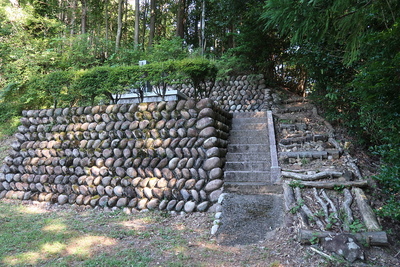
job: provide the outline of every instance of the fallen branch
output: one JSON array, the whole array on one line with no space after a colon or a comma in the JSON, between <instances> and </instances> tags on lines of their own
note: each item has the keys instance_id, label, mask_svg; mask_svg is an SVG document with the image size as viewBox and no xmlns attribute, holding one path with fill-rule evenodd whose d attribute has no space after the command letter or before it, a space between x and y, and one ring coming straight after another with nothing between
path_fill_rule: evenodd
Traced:
<instances>
[{"instance_id":1,"label":"fallen branch","mask_svg":"<svg viewBox=\"0 0 400 267\"><path fill-rule=\"evenodd\" d=\"M326 178L340 177L344 174L342 172L328 171L324 171L314 174L301 174L292 172L282 171L281 174L283 176L286 178L290 178L298 180L308 181L312 181L321 179Z\"/></svg>"},{"instance_id":2,"label":"fallen branch","mask_svg":"<svg viewBox=\"0 0 400 267\"><path fill-rule=\"evenodd\" d=\"M362 189L358 188L353 188L353 193L355 196L356 202L363 219L363 221L369 231L379 231L380 227L373 211L369 204L367 202L367 198Z\"/></svg>"},{"instance_id":3,"label":"fallen branch","mask_svg":"<svg viewBox=\"0 0 400 267\"><path fill-rule=\"evenodd\" d=\"M310 249L324 257L325 257L332 261L334 260L334 258L327 254L311 246L310 248L309 246Z\"/></svg>"},{"instance_id":4,"label":"fallen branch","mask_svg":"<svg viewBox=\"0 0 400 267\"><path fill-rule=\"evenodd\" d=\"M296 187L295 190L295 194L298 206L299 205L301 205L301 208L310 220L315 222L318 227L322 230L325 228L322 222L317 218L314 215L311 211L307 206L304 201L301 195L300 188Z\"/></svg>"},{"instance_id":5,"label":"fallen branch","mask_svg":"<svg viewBox=\"0 0 400 267\"><path fill-rule=\"evenodd\" d=\"M299 186L303 186L320 188L329 189L333 189L336 187L364 187L368 186L368 182L365 180L361 181L346 181L340 182L342 181L325 182L317 181L318 182L312 181L299 181Z\"/></svg>"},{"instance_id":6,"label":"fallen branch","mask_svg":"<svg viewBox=\"0 0 400 267\"><path fill-rule=\"evenodd\" d=\"M350 229L349 225L353 223L354 219L353 218L351 207L350 209L353 199L349 189L348 191L347 187L345 190L344 188L344 193L343 210L345 211L346 217L343 227L345 231L349 231Z\"/></svg>"},{"instance_id":7,"label":"fallen branch","mask_svg":"<svg viewBox=\"0 0 400 267\"><path fill-rule=\"evenodd\" d=\"M368 232L354 233L350 234L355 237L357 241L363 244L371 245L376 246L389 246L387 235L383 230L378 232ZM298 241L302 244L311 244L311 240L315 240L315 238L321 239L327 237L332 237L338 234L338 233L326 231L317 231L305 229L299 229L297 236Z\"/></svg>"}]
</instances>

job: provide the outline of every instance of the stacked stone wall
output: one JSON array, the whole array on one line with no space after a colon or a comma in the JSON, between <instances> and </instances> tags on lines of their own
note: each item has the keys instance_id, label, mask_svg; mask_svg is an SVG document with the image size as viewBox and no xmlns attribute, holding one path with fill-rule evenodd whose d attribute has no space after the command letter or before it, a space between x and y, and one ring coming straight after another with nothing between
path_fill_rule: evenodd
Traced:
<instances>
[{"instance_id":1,"label":"stacked stone wall","mask_svg":"<svg viewBox=\"0 0 400 267\"><path fill-rule=\"evenodd\" d=\"M62 204L67 203L81 205L143 209L161 209L190 212L195 211L205 211L216 204L223 186L223 172L231 115L220 108L211 99L204 99L197 102L193 100L86 107L24 111L20 126L10 154L5 160L0 177L0 198L47 201Z\"/></svg>"},{"instance_id":2,"label":"stacked stone wall","mask_svg":"<svg viewBox=\"0 0 400 267\"><path fill-rule=\"evenodd\" d=\"M225 80L217 81L211 89L209 97L218 104L219 107L229 112L243 112L258 111L270 109L272 103L271 90L267 88L264 76L260 74L261 75L252 75L234 76L230 77ZM176 88L189 97L194 97L194 87L182 85L182 88Z\"/></svg>"}]
</instances>

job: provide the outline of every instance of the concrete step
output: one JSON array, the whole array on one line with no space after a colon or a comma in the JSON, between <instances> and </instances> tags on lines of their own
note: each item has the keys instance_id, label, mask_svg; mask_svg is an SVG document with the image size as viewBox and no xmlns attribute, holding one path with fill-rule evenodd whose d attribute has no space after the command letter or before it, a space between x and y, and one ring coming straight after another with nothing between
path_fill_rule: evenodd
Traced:
<instances>
[{"instance_id":1,"label":"concrete step","mask_svg":"<svg viewBox=\"0 0 400 267\"><path fill-rule=\"evenodd\" d=\"M266 171L270 169L270 163L267 161L255 161L253 162L226 162L225 167L226 170L233 171Z\"/></svg>"},{"instance_id":2,"label":"concrete step","mask_svg":"<svg viewBox=\"0 0 400 267\"><path fill-rule=\"evenodd\" d=\"M236 112L234 113L233 114L233 119L238 118L262 118L267 116L267 112Z\"/></svg>"},{"instance_id":3,"label":"concrete step","mask_svg":"<svg viewBox=\"0 0 400 267\"><path fill-rule=\"evenodd\" d=\"M228 147L228 153L258 153L260 152L269 153L269 148L268 144L229 144Z\"/></svg>"},{"instance_id":4,"label":"concrete step","mask_svg":"<svg viewBox=\"0 0 400 267\"><path fill-rule=\"evenodd\" d=\"M232 123L232 130L250 130L248 131L255 130L267 130L268 128L267 123Z\"/></svg>"},{"instance_id":5,"label":"concrete step","mask_svg":"<svg viewBox=\"0 0 400 267\"><path fill-rule=\"evenodd\" d=\"M241 124L252 123L265 123L267 122L267 118L265 117L258 117L254 118L233 118L232 120L232 124L237 124L237 123Z\"/></svg>"},{"instance_id":6,"label":"concrete step","mask_svg":"<svg viewBox=\"0 0 400 267\"><path fill-rule=\"evenodd\" d=\"M224 178L225 182L263 182L267 183L270 182L270 171L255 171L251 172L247 171L229 171L225 170L224 174Z\"/></svg>"},{"instance_id":7,"label":"concrete step","mask_svg":"<svg viewBox=\"0 0 400 267\"><path fill-rule=\"evenodd\" d=\"M227 153L226 158L227 162L236 162L255 161L262 161L266 160L270 161L269 156L269 154L264 152L265 153Z\"/></svg>"},{"instance_id":8,"label":"concrete step","mask_svg":"<svg viewBox=\"0 0 400 267\"><path fill-rule=\"evenodd\" d=\"M232 144L257 144L268 145L269 139L267 135L259 133L255 133L244 131L239 131L242 133L234 133L230 135L229 139L229 143Z\"/></svg>"},{"instance_id":9,"label":"concrete step","mask_svg":"<svg viewBox=\"0 0 400 267\"><path fill-rule=\"evenodd\" d=\"M245 195L260 194L281 194L283 193L283 189L281 185L276 185L267 183L259 182L234 182L236 183L229 182L225 182L224 185L224 192L229 193L233 193Z\"/></svg>"}]
</instances>

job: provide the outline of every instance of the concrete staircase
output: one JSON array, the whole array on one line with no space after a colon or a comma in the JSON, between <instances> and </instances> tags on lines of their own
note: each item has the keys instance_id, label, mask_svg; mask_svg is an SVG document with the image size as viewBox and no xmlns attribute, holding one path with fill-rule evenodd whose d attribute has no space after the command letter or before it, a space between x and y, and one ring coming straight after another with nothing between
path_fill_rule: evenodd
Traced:
<instances>
[{"instance_id":1,"label":"concrete staircase","mask_svg":"<svg viewBox=\"0 0 400 267\"><path fill-rule=\"evenodd\" d=\"M268 233L281 225L283 220L283 210L282 185L275 184L274 175L274 160L270 158L276 156L276 152L271 153L270 142L274 149L274 134L270 134L273 129L269 129L268 125L270 120L267 112L247 112L245 113L233 113L232 126L230 133L228 150L224 172L224 195L222 202L222 218L217 234L217 240L220 244L229 245L241 245L254 243L265 239Z\"/></svg>"},{"instance_id":2,"label":"concrete staircase","mask_svg":"<svg viewBox=\"0 0 400 267\"><path fill-rule=\"evenodd\" d=\"M275 193L282 187L274 185L271 181L271 165L270 146L268 133L267 112L247 112L245 113L233 113L232 126L229 139L228 152L226 158L226 163L224 173L224 188L225 192L243 194L254 194Z\"/></svg>"}]
</instances>

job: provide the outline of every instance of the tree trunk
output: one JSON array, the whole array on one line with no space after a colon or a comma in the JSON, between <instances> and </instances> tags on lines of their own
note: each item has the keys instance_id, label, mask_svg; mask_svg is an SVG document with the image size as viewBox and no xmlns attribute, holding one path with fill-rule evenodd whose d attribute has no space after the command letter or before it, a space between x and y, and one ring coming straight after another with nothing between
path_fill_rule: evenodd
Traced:
<instances>
[{"instance_id":1,"label":"tree trunk","mask_svg":"<svg viewBox=\"0 0 400 267\"><path fill-rule=\"evenodd\" d=\"M148 46L151 47L153 44L153 42L155 34L156 15L156 0L150 0L150 26Z\"/></svg>"},{"instance_id":2,"label":"tree trunk","mask_svg":"<svg viewBox=\"0 0 400 267\"><path fill-rule=\"evenodd\" d=\"M120 45L122 33L122 29L123 23L122 24L123 18L123 6L124 0L118 0L118 13L117 26L117 30L115 46L115 52L118 52Z\"/></svg>"},{"instance_id":3,"label":"tree trunk","mask_svg":"<svg viewBox=\"0 0 400 267\"><path fill-rule=\"evenodd\" d=\"M184 39L185 31L186 15L186 11L185 13L186 7L186 0L179 0L178 3L177 21L176 36L181 38Z\"/></svg>"},{"instance_id":4,"label":"tree trunk","mask_svg":"<svg viewBox=\"0 0 400 267\"><path fill-rule=\"evenodd\" d=\"M139 45L139 40L140 22L140 4L139 0L136 0L135 3L135 28L134 39L135 48L136 50Z\"/></svg>"},{"instance_id":5,"label":"tree trunk","mask_svg":"<svg viewBox=\"0 0 400 267\"><path fill-rule=\"evenodd\" d=\"M200 26L201 25L200 29L201 33L200 38L200 45L199 43L201 50L201 55L204 55L205 47L205 0L203 0L202 3L201 22Z\"/></svg>"},{"instance_id":6,"label":"tree trunk","mask_svg":"<svg viewBox=\"0 0 400 267\"><path fill-rule=\"evenodd\" d=\"M108 14L108 1L110 0L105 0L105 4L104 2L105 8L105 34L106 42L108 42L109 36Z\"/></svg>"},{"instance_id":7,"label":"tree trunk","mask_svg":"<svg viewBox=\"0 0 400 267\"><path fill-rule=\"evenodd\" d=\"M87 32L87 4L86 0L80 0L81 2L82 7L81 8L81 34L86 34Z\"/></svg>"},{"instance_id":8,"label":"tree trunk","mask_svg":"<svg viewBox=\"0 0 400 267\"><path fill-rule=\"evenodd\" d=\"M76 16L77 2L77 0L73 0L72 3L72 12L70 26L71 27L70 30L70 34L72 37L75 33Z\"/></svg>"},{"instance_id":9,"label":"tree trunk","mask_svg":"<svg viewBox=\"0 0 400 267\"><path fill-rule=\"evenodd\" d=\"M145 40L147 24L147 14L148 4L148 0L145 0L143 5L144 7L143 14L144 12L143 21L143 25L142 42L142 47L144 50L145 46Z\"/></svg>"}]
</instances>

